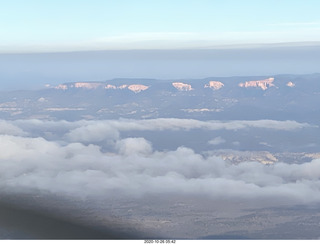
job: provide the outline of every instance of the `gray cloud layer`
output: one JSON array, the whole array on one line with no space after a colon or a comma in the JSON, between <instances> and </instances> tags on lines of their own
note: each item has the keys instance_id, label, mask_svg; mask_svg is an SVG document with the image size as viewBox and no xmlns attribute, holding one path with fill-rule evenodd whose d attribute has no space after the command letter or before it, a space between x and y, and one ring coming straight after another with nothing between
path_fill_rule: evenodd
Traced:
<instances>
[{"instance_id":1,"label":"gray cloud layer","mask_svg":"<svg viewBox=\"0 0 320 244\"><path fill-rule=\"evenodd\" d=\"M276 130L291 131L311 127L312 125L305 123L301 123L294 121L259 120L245 121L241 120L229 121L202 121L190 119L162 118L157 119L139 120L129 120L125 119L121 120L103 120L95 121L81 120L76 122L58 121L24 120L19 120L10 122L4 121L0 121L0 122L12 127L9 131L14 131L6 134L21 135L26 132L28 132L32 134L40 132L46 132L47 137L52 133L56 134L59 133L63 135L65 140L85 142L98 142L107 139L115 139L119 138L119 132L128 131L153 131L176 130L190 130L194 129L211 130L237 130L255 128ZM5 130L0 130L0 133L5 133Z\"/></svg>"},{"instance_id":2,"label":"gray cloud layer","mask_svg":"<svg viewBox=\"0 0 320 244\"><path fill-rule=\"evenodd\" d=\"M25 121L4 121L0 123L8 131L0 130L0 146L2 150L0 157L0 186L13 189L38 189L63 194L79 196L93 195L100 196L107 196L113 193L137 196L149 193L160 194L171 193L175 194L204 195L214 198L283 199L296 203L320 202L320 160L314 160L308 163L300 164L292 164L278 163L274 165L268 166L255 162L247 162L234 165L228 164L220 158L212 156L205 157L188 148L180 147L172 151L155 151L152 147L151 143L143 138L121 138L119 132L126 130L186 130L196 128L207 130L227 129L231 130L252 127L279 130L289 130L300 129L310 125L298 123L294 121L236 121L230 122L169 119L156 119L137 121L80 121L76 122L31 120ZM101 150L100 143L105 140L113 141L113 150L105 152ZM81 142L91 142L85 145Z\"/></svg>"}]
</instances>

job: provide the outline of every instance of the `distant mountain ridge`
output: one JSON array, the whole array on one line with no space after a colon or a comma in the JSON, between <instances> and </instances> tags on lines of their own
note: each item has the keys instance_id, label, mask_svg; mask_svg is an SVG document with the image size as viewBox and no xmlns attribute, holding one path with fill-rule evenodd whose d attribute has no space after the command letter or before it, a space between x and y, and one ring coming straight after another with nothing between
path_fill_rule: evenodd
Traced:
<instances>
[{"instance_id":1,"label":"distant mountain ridge","mask_svg":"<svg viewBox=\"0 0 320 244\"><path fill-rule=\"evenodd\" d=\"M320 74L311 74L309 75L284 75L262 76L216 77L200 79L184 79L166 80L144 79L116 79L108 81L94 81L90 82L84 81L64 83L56 86L48 86L44 89L33 91L13 91L0 93L0 114L2 118L11 119L30 118L63 119L73 120L82 119L107 119L130 118L139 119L164 117L193 118L202 120L219 119L227 120L232 119L276 119L309 120L318 121L320 112L319 106L314 105L320 103Z\"/></svg>"},{"instance_id":2,"label":"distant mountain ridge","mask_svg":"<svg viewBox=\"0 0 320 244\"><path fill-rule=\"evenodd\" d=\"M121 89L119 90L128 89L136 93L146 90L152 86L161 84L170 84L179 91L192 91L196 85L196 89L203 88L210 88L214 90L223 89L226 83L230 86L237 86L243 88L256 88L266 90L272 87L279 88L279 84L283 87L295 87L296 85L291 78L295 80L300 76L305 77L302 75L280 75L272 77L268 76L262 77L253 76L251 77L222 77L218 80L217 78L191 79L190 80L184 79L163 80L139 79L130 79L126 78L122 79L116 79L109 81L99 81L101 82L94 81L70 82L61 84L57 86L48 86L48 88L54 88L60 90L65 90L74 88L93 89L110 89L112 90ZM315 74L312 76L318 76L320 81L320 75ZM202 87L199 86L200 83Z\"/></svg>"}]
</instances>

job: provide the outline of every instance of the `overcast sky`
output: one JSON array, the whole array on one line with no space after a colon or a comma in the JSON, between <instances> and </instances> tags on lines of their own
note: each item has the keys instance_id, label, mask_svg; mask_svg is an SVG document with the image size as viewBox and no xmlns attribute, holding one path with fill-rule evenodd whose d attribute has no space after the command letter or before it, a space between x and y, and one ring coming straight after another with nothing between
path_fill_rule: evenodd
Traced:
<instances>
[{"instance_id":1,"label":"overcast sky","mask_svg":"<svg viewBox=\"0 0 320 244\"><path fill-rule=\"evenodd\" d=\"M0 52L27 52L93 50L155 49L204 48L217 47L225 45L235 45L269 43L308 42L320 41L320 16L317 12L320 8L320 2L316 0L301 1L297 0L262 0L258 1L250 0L226 0L222 1L204 0L164 0L160 1L132 0L70 0L66 1L60 0L53 1L45 0L13 0L9 1L1 0L0 19Z\"/></svg>"}]
</instances>

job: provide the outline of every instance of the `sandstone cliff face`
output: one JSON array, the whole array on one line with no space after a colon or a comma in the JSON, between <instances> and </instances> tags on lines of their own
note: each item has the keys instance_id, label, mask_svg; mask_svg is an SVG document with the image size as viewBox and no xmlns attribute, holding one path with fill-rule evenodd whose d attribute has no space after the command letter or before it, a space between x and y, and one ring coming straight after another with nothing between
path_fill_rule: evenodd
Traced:
<instances>
[{"instance_id":1,"label":"sandstone cliff face","mask_svg":"<svg viewBox=\"0 0 320 244\"><path fill-rule=\"evenodd\" d=\"M272 83L274 82L274 78L270 78L262 80L251 81L247 81L243 83L239 83L239 87L246 87L244 88L253 87L259 87L263 90L265 90L273 86L276 86Z\"/></svg>"},{"instance_id":2,"label":"sandstone cliff face","mask_svg":"<svg viewBox=\"0 0 320 244\"><path fill-rule=\"evenodd\" d=\"M142 91L146 90L150 87L148 86L147 86L139 84L126 85L126 84L118 86L108 84L103 88L107 89L111 89L113 90L118 89L122 90L124 89L128 89L136 93L138 93Z\"/></svg>"},{"instance_id":3,"label":"sandstone cliff face","mask_svg":"<svg viewBox=\"0 0 320 244\"><path fill-rule=\"evenodd\" d=\"M294 87L295 85L293 82L289 81L286 85L289 87Z\"/></svg>"},{"instance_id":4,"label":"sandstone cliff face","mask_svg":"<svg viewBox=\"0 0 320 244\"><path fill-rule=\"evenodd\" d=\"M209 81L209 84L205 84L204 88L210 88L214 90L218 90L222 88L224 85L222 82L218 81Z\"/></svg>"},{"instance_id":5,"label":"sandstone cliff face","mask_svg":"<svg viewBox=\"0 0 320 244\"><path fill-rule=\"evenodd\" d=\"M173 82L172 85L177 89L180 91L189 91L193 90L192 86L189 84L184 83L180 82Z\"/></svg>"},{"instance_id":6,"label":"sandstone cliff face","mask_svg":"<svg viewBox=\"0 0 320 244\"><path fill-rule=\"evenodd\" d=\"M128 89L136 93L138 93L145 90L149 88L149 86L142 85L140 84L136 84L128 85L126 84L118 86L113 85L100 82L75 82L77 83L65 84L61 84L55 87L55 89L64 90L66 90L70 88L74 88L91 89L104 88L102 89L112 90L121 89L119 90Z\"/></svg>"},{"instance_id":7,"label":"sandstone cliff face","mask_svg":"<svg viewBox=\"0 0 320 244\"><path fill-rule=\"evenodd\" d=\"M103 88L108 89L117 89L117 87L113 85L108 84Z\"/></svg>"},{"instance_id":8,"label":"sandstone cliff face","mask_svg":"<svg viewBox=\"0 0 320 244\"><path fill-rule=\"evenodd\" d=\"M128 89L136 93L138 93L142 91L146 90L150 87L144 85L138 84L132 84L134 85L130 85L129 84Z\"/></svg>"},{"instance_id":9,"label":"sandstone cliff face","mask_svg":"<svg viewBox=\"0 0 320 244\"><path fill-rule=\"evenodd\" d=\"M135 93L139 93L148 89L150 87L142 84L130 84L132 85L127 84L117 85L109 84L105 82L76 82L70 83L61 84L53 88L60 90L67 90L71 88L90 89L95 89L118 90L122 90L127 89ZM274 78L273 77L262 80L255 80L243 82L238 84L238 86L244 88L248 88L252 87L259 88L263 90L266 90L271 87L274 87ZM172 85L174 87L179 91L191 91L195 89L189 84L181 82L173 82ZM207 88L214 90L218 90L222 89L225 85L219 81L210 81L204 85L205 90ZM286 84L287 87L295 87L294 83L289 80Z\"/></svg>"},{"instance_id":10,"label":"sandstone cliff face","mask_svg":"<svg viewBox=\"0 0 320 244\"><path fill-rule=\"evenodd\" d=\"M125 84L123 85L121 85L116 88L120 89L125 89L129 86Z\"/></svg>"},{"instance_id":11,"label":"sandstone cliff face","mask_svg":"<svg viewBox=\"0 0 320 244\"><path fill-rule=\"evenodd\" d=\"M88 82L76 82L74 85L75 88L82 88L91 89L95 89L104 85L100 83Z\"/></svg>"},{"instance_id":12,"label":"sandstone cliff face","mask_svg":"<svg viewBox=\"0 0 320 244\"><path fill-rule=\"evenodd\" d=\"M92 89L96 89L100 87L103 87L104 84L103 83L95 82L74 82L76 83L68 84L61 84L55 87L55 89L66 90L70 88L77 88Z\"/></svg>"},{"instance_id":13,"label":"sandstone cliff face","mask_svg":"<svg viewBox=\"0 0 320 244\"><path fill-rule=\"evenodd\" d=\"M222 153L218 153L217 155L221 157L223 160L231 162L237 164L243 162L259 162L262 164L273 164L277 162L278 162L278 160L274 155L269 152L265 151L257 151L259 152L251 151L247 151L243 152L239 152L227 153L228 152Z\"/></svg>"},{"instance_id":14,"label":"sandstone cliff face","mask_svg":"<svg viewBox=\"0 0 320 244\"><path fill-rule=\"evenodd\" d=\"M55 89L62 90L67 90L68 88L68 86L63 84L61 84L57 86L56 85Z\"/></svg>"}]
</instances>

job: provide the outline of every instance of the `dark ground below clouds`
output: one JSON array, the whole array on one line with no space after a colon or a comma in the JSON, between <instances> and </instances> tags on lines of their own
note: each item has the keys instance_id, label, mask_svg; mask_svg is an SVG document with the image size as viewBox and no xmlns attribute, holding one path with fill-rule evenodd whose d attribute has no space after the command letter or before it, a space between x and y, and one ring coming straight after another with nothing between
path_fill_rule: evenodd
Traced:
<instances>
[{"instance_id":1,"label":"dark ground below clouds","mask_svg":"<svg viewBox=\"0 0 320 244\"><path fill-rule=\"evenodd\" d=\"M100 198L83 199L57 196L46 194L1 194L3 199L0 205L0 239L145 239L149 238L192 239L320 239L320 205L293 205L283 202L268 202L255 199L230 200L224 199L216 200L201 196L171 195L149 195L139 198L115 196Z\"/></svg>"},{"instance_id":2,"label":"dark ground below clouds","mask_svg":"<svg viewBox=\"0 0 320 244\"><path fill-rule=\"evenodd\" d=\"M81 199L74 199L48 194L13 194L2 193L0 204L0 239L26 240L31 239L60 240L85 240L126 239L140 239L133 227L126 224L121 224L121 228L119 228L119 219L114 217L104 216L100 219L96 219L97 216L92 213Z\"/></svg>"}]
</instances>

